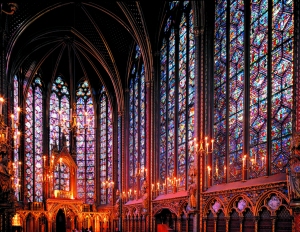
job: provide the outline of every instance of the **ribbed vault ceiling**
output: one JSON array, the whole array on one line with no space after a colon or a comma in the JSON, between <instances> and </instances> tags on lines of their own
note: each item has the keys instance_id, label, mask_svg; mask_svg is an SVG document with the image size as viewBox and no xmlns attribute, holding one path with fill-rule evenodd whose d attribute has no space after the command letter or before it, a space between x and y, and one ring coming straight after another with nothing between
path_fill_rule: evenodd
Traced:
<instances>
[{"instance_id":1,"label":"ribbed vault ceiling","mask_svg":"<svg viewBox=\"0 0 300 232\"><path fill-rule=\"evenodd\" d=\"M119 109L122 108L122 101L128 75L128 66L133 46L138 43L141 48L146 68L152 65L151 55L156 48L158 29L161 23L160 15L166 2L160 1L154 4L147 1L140 2L132 1L121 2L113 1L74 2L34 1L25 3L18 3L18 10L12 15L6 15L6 26L9 30L6 40L8 47L7 55L8 75L12 75L22 69L23 74L30 82L37 71L41 71L45 83L50 83L58 75L63 75L67 81L76 83L82 78L88 78L94 92L97 92L102 84L106 86L113 98L117 101Z\"/></svg>"}]
</instances>

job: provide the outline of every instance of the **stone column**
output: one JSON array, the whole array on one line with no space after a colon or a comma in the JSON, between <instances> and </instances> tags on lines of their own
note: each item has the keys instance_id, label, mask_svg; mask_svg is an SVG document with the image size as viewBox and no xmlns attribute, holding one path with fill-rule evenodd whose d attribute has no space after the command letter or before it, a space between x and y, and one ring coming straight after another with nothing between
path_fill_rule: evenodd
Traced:
<instances>
[{"instance_id":1,"label":"stone column","mask_svg":"<svg viewBox=\"0 0 300 232\"><path fill-rule=\"evenodd\" d=\"M39 223L39 217L35 218L34 225L35 223L35 232L40 232Z\"/></svg>"},{"instance_id":2,"label":"stone column","mask_svg":"<svg viewBox=\"0 0 300 232\"><path fill-rule=\"evenodd\" d=\"M205 216L203 219L203 231L206 232L206 227L207 219ZM200 231L201 231L201 230L200 229ZM226 230L226 232L227 232L227 231Z\"/></svg>"},{"instance_id":3,"label":"stone column","mask_svg":"<svg viewBox=\"0 0 300 232\"><path fill-rule=\"evenodd\" d=\"M215 217L214 220L214 232L218 231L217 230L217 217Z\"/></svg>"},{"instance_id":4,"label":"stone column","mask_svg":"<svg viewBox=\"0 0 300 232\"><path fill-rule=\"evenodd\" d=\"M272 232L275 232L276 222L276 216L271 216L272 224Z\"/></svg>"},{"instance_id":5,"label":"stone column","mask_svg":"<svg viewBox=\"0 0 300 232\"><path fill-rule=\"evenodd\" d=\"M177 216L176 221L176 229L177 231L181 231L181 217L179 216Z\"/></svg>"},{"instance_id":6,"label":"stone column","mask_svg":"<svg viewBox=\"0 0 300 232\"><path fill-rule=\"evenodd\" d=\"M230 217L225 217L226 223L226 230L224 231L229 232L229 225Z\"/></svg>"},{"instance_id":7,"label":"stone column","mask_svg":"<svg viewBox=\"0 0 300 232\"><path fill-rule=\"evenodd\" d=\"M259 218L260 217L256 216L254 218L255 227L255 231L253 232L258 232L258 222ZM299 232L300 232L300 231L299 230Z\"/></svg>"},{"instance_id":8,"label":"stone column","mask_svg":"<svg viewBox=\"0 0 300 232\"><path fill-rule=\"evenodd\" d=\"M240 226L240 232L243 232L243 219L245 218L241 217L239 218Z\"/></svg>"},{"instance_id":9,"label":"stone column","mask_svg":"<svg viewBox=\"0 0 300 232\"><path fill-rule=\"evenodd\" d=\"M152 231L156 231L156 218L154 217L152 217Z\"/></svg>"},{"instance_id":10,"label":"stone column","mask_svg":"<svg viewBox=\"0 0 300 232\"><path fill-rule=\"evenodd\" d=\"M22 225L23 227L22 230L23 228L22 232L26 232L27 221L26 218L27 217L23 218L23 222ZM52 232L50 230L47 231ZM0 224L1 226L1 222ZM0 226L0 228L1 228L1 227Z\"/></svg>"},{"instance_id":11,"label":"stone column","mask_svg":"<svg viewBox=\"0 0 300 232\"><path fill-rule=\"evenodd\" d=\"M48 232L52 232L53 231L52 224L53 223L51 219L48 219Z\"/></svg>"}]
</instances>

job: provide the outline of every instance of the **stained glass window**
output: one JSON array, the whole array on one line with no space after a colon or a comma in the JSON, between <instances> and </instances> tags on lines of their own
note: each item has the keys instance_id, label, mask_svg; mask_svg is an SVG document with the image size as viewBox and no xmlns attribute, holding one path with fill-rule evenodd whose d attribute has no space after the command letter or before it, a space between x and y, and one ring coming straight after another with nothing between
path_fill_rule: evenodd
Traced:
<instances>
[{"instance_id":1,"label":"stained glass window","mask_svg":"<svg viewBox=\"0 0 300 232\"><path fill-rule=\"evenodd\" d=\"M70 112L69 93L68 86L62 76L58 76L52 85L52 92L50 98L50 133L49 150L52 150L53 146L57 146L58 149L61 149L63 145L62 143L63 139L62 137L65 136L66 140L66 146L69 148L70 141L68 129L70 126Z\"/></svg>"},{"instance_id":2,"label":"stained glass window","mask_svg":"<svg viewBox=\"0 0 300 232\"><path fill-rule=\"evenodd\" d=\"M70 191L70 170L69 166L62 161L60 160L56 165L54 169L54 190Z\"/></svg>"},{"instance_id":3,"label":"stained glass window","mask_svg":"<svg viewBox=\"0 0 300 232\"><path fill-rule=\"evenodd\" d=\"M76 139L76 143L77 165L78 166L77 173L77 197L85 202L85 203L90 204L94 204L95 188L95 151L96 153L95 144L95 123L94 106L88 81L86 80L79 84L76 93L77 104L76 105L77 124L78 128Z\"/></svg>"},{"instance_id":4,"label":"stained glass window","mask_svg":"<svg viewBox=\"0 0 300 232\"><path fill-rule=\"evenodd\" d=\"M25 148L25 162L24 166L25 170L25 187L26 197L28 202L43 202L43 157L43 144L42 140L43 136L43 115L42 90L41 81L39 77L37 77L32 85L29 87L26 98L25 113L25 128L24 132Z\"/></svg>"},{"instance_id":5,"label":"stained glass window","mask_svg":"<svg viewBox=\"0 0 300 232\"><path fill-rule=\"evenodd\" d=\"M167 192L172 192L173 188L169 180L175 177L179 180L177 184L179 190L184 190L189 180L187 178L187 171L194 161L194 150L193 146L194 130L194 113L195 77L194 73L195 61L195 49L193 21L193 12L188 1L169 4L171 8L168 14L170 15L166 23L164 30L164 35L160 52L160 62L161 66L160 70L161 74L160 79L160 121L159 170L160 181L161 185L167 188ZM179 32L177 37L175 32L177 29Z\"/></svg>"},{"instance_id":6,"label":"stained glass window","mask_svg":"<svg viewBox=\"0 0 300 232\"><path fill-rule=\"evenodd\" d=\"M16 142L17 142L15 139L14 144L14 151L13 149L14 155L14 161L13 165L14 169L14 185L16 186L15 195L19 201L20 200L22 199L19 199L20 186L21 182L20 183L21 177L21 168L19 160L19 147ZM14 106L13 110L14 118L16 118L18 117L19 97L19 85L18 78L15 74L13 82L14 84L13 93L14 97L13 102ZM14 135L15 138L18 138L18 130L15 130ZM18 122L15 120L14 128L17 128L16 122Z\"/></svg>"},{"instance_id":7,"label":"stained glass window","mask_svg":"<svg viewBox=\"0 0 300 232\"><path fill-rule=\"evenodd\" d=\"M107 182L112 184L113 180L113 164L112 160L113 156L113 132L112 113L112 109L104 86L101 91L100 102L100 142L100 181L101 185L100 196L100 204L107 204L111 203L113 193L112 188L108 188L103 184Z\"/></svg>"},{"instance_id":8,"label":"stained glass window","mask_svg":"<svg viewBox=\"0 0 300 232\"><path fill-rule=\"evenodd\" d=\"M294 5L293 1L269 0L252 0L249 9L245 8L243 0L216 0L215 15L214 68L214 123L215 151L213 155L214 165L218 161L220 171L225 164L226 157L228 157L229 173L228 181L242 180L242 156L247 155L247 164L249 168L249 178L255 178L269 173L273 174L284 171L289 157L289 145L292 131L293 65L293 44L294 30L293 11ZM245 29L249 26L250 55L245 57L244 49L245 34ZM250 18L249 25L245 23L245 10L250 11ZM250 68L248 74L244 68L247 63ZM243 146L248 142L249 151ZM226 27L227 18L231 26ZM274 10L268 10L271 3ZM271 140L271 149L268 149L268 144ZM268 160L271 166L266 166ZM249 82L249 87L244 84ZM223 182L223 180L214 183Z\"/></svg>"},{"instance_id":9,"label":"stained glass window","mask_svg":"<svg viewBox=\"0 0 300 232\"><path fill-rule=\"evenodd\" d=\"M146 159L145 161L146 147L145 133L146 127L146 118L145 111L146 113L145 92L145 75L144 66L141 55L140 48L136 45L135 56L134 61L132 66L131 77L129 81L129 188L138 192L145 178L146 170ZM140 183L137 183L137 177L138 172L140 175Z\"/></svg>"}]
</instances>

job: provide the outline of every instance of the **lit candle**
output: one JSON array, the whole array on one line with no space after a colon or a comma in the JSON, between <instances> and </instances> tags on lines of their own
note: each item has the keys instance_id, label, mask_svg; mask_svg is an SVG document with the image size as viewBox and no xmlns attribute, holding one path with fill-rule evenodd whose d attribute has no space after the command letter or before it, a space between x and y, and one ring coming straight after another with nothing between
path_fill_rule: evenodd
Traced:
<instances>
[{"instance_id":1,"label":"lit candle","mask_svg":"<svg viewBox=\"0 0 300 232\"><path fill-rule=\"evenodd\" d=\"M6 127L6 139L8 139L8 127Z\"/></svg>"},{"instance_id":2,"label":"lit candle","mask_svg":"<svg viewBox=\"0 0 300 232\"><path fill-rule=\"evenodd\" d=\"M12 124L11 126L13 130L14 127L14 116L15 115L11 114Z\"/></svg>"},{"instance_id":3,"label":"lit candle","mask_svg":"<svg viewBox=\"0 0 300 232\"><path fill-rule=\"evenodd\" d=\"M212 152L213 150L214 139L211 140L212 144Z\"/></svg>"},{"instance_id":4,"label":"lit candle","mask_svg":"<svg viewBox=\"0 0 300 232\"><path fill-rule=\"evenodd\" d=\"M20 140L20 136L21 134L19 130L17 133L17 147L19 144Z\"/></svg>"},{"instance_id":5,"label":"lit candle","mask_svg":"<svg viewBox=\"0 0 300 232\"><path fill-rule=\"evenodd\" d=\"M2 106L4 101L3 97L0 97L0 115L2 115Z\"/></svg>"},{"instance_id":6,"label":"lit candle","mask_svg":"<svg viewBox=\"0 0 300 232\"><path fill-rule=\"evenodd\" d=\"M17 107L17 119L16 120L18 124L19 121L20 111L21 111L20 107Z\"/></svg>"},{"instance_id":7,"label":"lit candle","mask_svg":"<svg viewBox=\"0 0 300 232\"><path fill-rule=\"evenodd\" d=\"M245 160L246 156L245 154L242 160L243 162L243 168L245 168Z\"/></svg>"},{"instance_id":8,"label":"lit candle","mask_svg":"<svg viewBox=\"0 0 300 232\"><path fill-rule=\"evenodd\" d=\"M208 171L208 176L210 176L210 170L211 170L210 166L207 167Z\"/></svg>"},{"instance_id":9,"label":"lit candle","mask_svg":"<svg viewBox=\"0 0 300 232\"><path fill-rule=\"evenodd\" d=\"M226 175L226 165L224 165L224 175Z\"/></svg>"}]
</instances>

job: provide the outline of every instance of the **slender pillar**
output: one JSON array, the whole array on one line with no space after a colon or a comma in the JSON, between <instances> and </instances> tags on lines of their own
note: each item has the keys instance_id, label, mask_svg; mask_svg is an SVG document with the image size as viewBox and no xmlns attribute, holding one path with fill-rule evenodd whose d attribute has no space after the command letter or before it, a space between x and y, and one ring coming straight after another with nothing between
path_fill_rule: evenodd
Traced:
<instances>
[{"instance_id":1,"label":"slender pillar","mask_svg":"<svg viewBox=\"0 0 300 232\"><path fill-rule=\"evenodd\" d=\"M243 217L241 217L239 218L240 226L240 232L243 232Z\"/></svg>"},{"instance_id":2,"label":"slender pillar","mask_svg":"<svg viewBox=\"0 0 300 232\"><path fill-rule=\"evenodd\" d=\"M276 216L272 216L271 218L272 222L272 232L275 232L276 222Z\"/></svg>"},{"instance_id":3,"label":"slender pillar","mask_svg":"<svg viewBox=\"0 0 300 232\"><path fill-rule=\"evenodd\" d=\"M229 225L230 217L225 217L226 223L226 232L229 232Z\"/></svg>"},{"instance_id":4,"label":"slender pillar","mask_svg":"<svg viewBox=\"0 0 300 232\"><path fill-rule=\"evenodd\" d=\"M51 232L52 232L52 220L48 218L48 230L46 231Z\"/></svg>"}]
</instances>

